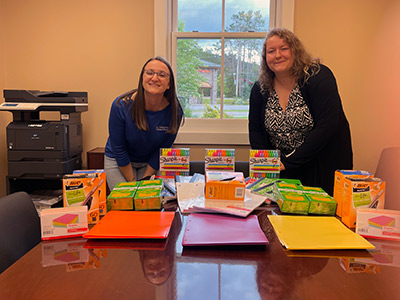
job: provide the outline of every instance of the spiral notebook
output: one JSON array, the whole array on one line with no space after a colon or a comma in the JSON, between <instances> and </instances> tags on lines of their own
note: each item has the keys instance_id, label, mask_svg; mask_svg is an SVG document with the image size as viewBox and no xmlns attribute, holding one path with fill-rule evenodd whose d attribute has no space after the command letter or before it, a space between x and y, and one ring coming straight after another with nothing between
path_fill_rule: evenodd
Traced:
<instances>
[{"instance_id":1,"label":"spiral notebook","mask_svg":"<svg viewBox=\"0 0 400 300\"><path fill-rule=\"evenodd\" d=\"M256 215L251 215L246 218L241 218L237 217L212 214L191 214L188 217L182 242L182 246L207 246L230 245L265 245L269 243L264 233L261 229Z\"/></svg>"}]
</instances>

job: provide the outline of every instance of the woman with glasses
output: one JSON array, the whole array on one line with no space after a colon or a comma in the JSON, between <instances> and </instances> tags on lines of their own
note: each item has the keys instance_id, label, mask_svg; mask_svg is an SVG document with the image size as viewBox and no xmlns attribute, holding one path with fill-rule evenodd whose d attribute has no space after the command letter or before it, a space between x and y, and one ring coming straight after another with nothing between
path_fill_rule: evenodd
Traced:
<instances>
[{"instance_id":1,"label":"woman with glasses","mask_svg":"<svg viewBox=\"0 0 400 300\"><path fill-rule=\"evenodd\" d=\"M148 60L143 66L138 83L138 88L125 93L114 100L111 107L109 119L109 135L105 149L104 167L107 174L107 183L111 191L118 182L135 181L147 178L156 173L159 168L159 158L160 148L170 148L174 142L183 118L183 110L177 96L173 71L169 63L163 57L155 57Z\"/></svg>"},{"instance_id":2,"label":"woman with glasses","mask_svg":"<svg viewBox=\"0 0 400 300\"><path fill-rule=\"evenodd\" d=\"M300 179L303 185L321 187L332 196L333 192L334 176L335 169L353 169L351 138L349 124L344 113L335 78L331 70L307 52L302 43L292 32L286 29L273 29L268 34L263 45L261 68L259 78L253 87L250 96L249 119L249 138L252 149L279 149L281 153L281 178L289 178Z\"/></svg>"}]
</instances>

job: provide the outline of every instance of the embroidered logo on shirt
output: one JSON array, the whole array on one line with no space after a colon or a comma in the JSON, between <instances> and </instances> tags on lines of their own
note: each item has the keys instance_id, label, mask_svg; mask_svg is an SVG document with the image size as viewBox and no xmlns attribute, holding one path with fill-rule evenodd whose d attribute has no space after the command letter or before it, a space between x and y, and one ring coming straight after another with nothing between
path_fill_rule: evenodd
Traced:
<instances>
[{"instance_id":1,"label":"embroidered logo on shirt","mask_svg":"<svg viewBox=\"0 0 400 300\"><path fill-rule=\"evenodd\" d=\"M165 132L168 131L168 127L166 126L160 126L160 125L156 127L156 131L161 131Z\"/></svg>"}]
</instances>

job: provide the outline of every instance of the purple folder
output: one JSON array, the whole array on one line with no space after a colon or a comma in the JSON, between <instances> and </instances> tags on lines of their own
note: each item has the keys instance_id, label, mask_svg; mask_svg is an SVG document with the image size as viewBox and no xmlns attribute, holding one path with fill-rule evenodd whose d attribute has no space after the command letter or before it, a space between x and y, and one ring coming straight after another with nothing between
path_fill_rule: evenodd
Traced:
<instances>
[{"instance_id":1,"label":"purple folder","mask_svg":"<svg viewBox=\"0 0 400 300\"><path fill-rule=\"evenodd\" d=\"M251 215L245 218L212 214L190 214L188 217L182 242L182 246L205 246L228 245L265 245L269 243L264 233L261 229L256 215Z\"/></svg>"}]
</instances>

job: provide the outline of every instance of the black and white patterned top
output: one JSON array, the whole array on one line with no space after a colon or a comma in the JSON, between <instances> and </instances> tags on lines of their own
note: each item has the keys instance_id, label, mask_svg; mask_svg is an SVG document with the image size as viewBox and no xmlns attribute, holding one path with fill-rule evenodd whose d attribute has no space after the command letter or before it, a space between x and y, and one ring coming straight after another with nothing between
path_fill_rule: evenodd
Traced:
<instances>
[{"instance_id":1,"label":"black and white patterned top","mask_svg":"<svg viewBox=\"0 0 400 300\"><path fill-rule=\"evenodd\" d=\"M308 133L314 127L314 122L309 109L304 100L297 83L289 95L289 100L285 112L281 107L277 93L274 91L270 95L267 102L265 112L265 117L264 121L266 130L270 136L271 143L275 148L280 150L284 155L289 155L299 147L302 145Z\"/></svg>"}]
</instances>

